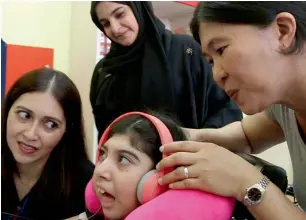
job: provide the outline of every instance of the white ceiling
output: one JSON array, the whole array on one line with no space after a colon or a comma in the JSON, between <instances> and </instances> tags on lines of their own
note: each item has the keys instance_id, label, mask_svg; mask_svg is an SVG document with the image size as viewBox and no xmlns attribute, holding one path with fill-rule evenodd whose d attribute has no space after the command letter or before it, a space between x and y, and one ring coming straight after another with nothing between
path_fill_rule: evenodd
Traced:
<instances>
[{"instance_id":1,"label":"white ceiling","mask_svg":"<svg viewBox=\"0 0 306 220\"><path fill-rule=\"evenodd\" d=\"M158 16L160 18L166 18L172 20L172 19L176 19L182 17L189 16L191 17L195 8L190 6L179 3L172 1L152 1L154 11L157 17Z\"/></svg>"}]
</instances>

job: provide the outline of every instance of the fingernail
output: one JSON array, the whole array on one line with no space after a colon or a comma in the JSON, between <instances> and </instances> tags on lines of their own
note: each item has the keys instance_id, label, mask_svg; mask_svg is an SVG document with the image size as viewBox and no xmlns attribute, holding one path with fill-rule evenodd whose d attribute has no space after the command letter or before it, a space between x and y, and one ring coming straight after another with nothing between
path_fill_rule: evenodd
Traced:
<instances>
[{"instance_id":1,"label":"fingernail","mask_svg":"<svg viewBox=\"0 0 306 220\"><path fill-rule=\"evenodd\" d=\"M162 185L162 178L159 178L158 181L159 184Z\"/></svg>"},{"instance_id":2,"label":"fingernail","mask_svg":"<svg viewBox=\"0 0 306 220\"><path fill-rule=\"evenodd\" d=\"M164 148L164 146L162 146L158 149L162 152L163 152Z\"/></svg>"},{"instance_id":3,"label":"fingernail","mask_svg":"<svg viewBox=\"0 0 306 220\"><path fill-rule=\"evenodd\" d=\"M156 169L159 170L159 162L156 166Z\"/></svg>"},{"instance_id":4,"label":"fingernail","mask_svg":"<svg viewBox=\"0 0 306 220\"><path fill-rule=\"evenodd\" d=\"M171 184L170 183L169 188L173 188L173 184Z\"/></svg>"}]
</instances>

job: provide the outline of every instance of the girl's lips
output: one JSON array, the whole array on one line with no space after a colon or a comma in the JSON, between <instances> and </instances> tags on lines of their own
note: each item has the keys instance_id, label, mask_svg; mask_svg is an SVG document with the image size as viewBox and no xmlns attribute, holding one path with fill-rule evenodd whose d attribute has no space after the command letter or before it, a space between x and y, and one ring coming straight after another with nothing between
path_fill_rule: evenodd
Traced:
<instances>
[{"instance_id":1,"label":"girl's lips","mask_svg":"<svg viewBox=\"0 0 306 220\"><path fill-rule=\"evenodd\" d=\"M115 197L108 193L100 189L101 190L98 190L100 195L99 196L101 203L102 207L105 208L111 208L113 205L115 201Z\"/></svg>"},{"instance_id":2,"label":"girl's lips","mask_svg":"<svg viewBox=\"0 0 306 220\"><path fill-rule=\"evenodd\" d=\"M113 197L114 197L112 192L111 194L110 191L105 189L105 188L101 186L98 184L97 183L96 188L97 193L101 194L99 195L107 194L105 195L109 195Z\"/></svg>"},{"instance_id":3,"label":"girl's lips","mask_svg":"<svg viewBox=\"0 0 306 220\"><path fill-rule=\"evenodd\" d=\"M115 198L111 192L110 194L110 191L105 189L105 188L98 184L96 184L96 192L100 200L101 204L103 208L111 208L113 205L115 201Z\"/></svg>"}]
</instances>

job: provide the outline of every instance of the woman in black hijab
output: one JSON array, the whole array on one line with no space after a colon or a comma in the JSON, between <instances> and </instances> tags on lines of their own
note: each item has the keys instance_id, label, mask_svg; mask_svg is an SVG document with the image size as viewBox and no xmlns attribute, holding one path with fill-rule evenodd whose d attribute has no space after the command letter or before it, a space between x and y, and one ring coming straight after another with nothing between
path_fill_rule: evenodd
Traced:
<instances>
[{"instance_id":1,"label":"woman in black hijab","mask_svg":"<svg viewBox=\"0 0 306 220\"><path fill-rule=\"evenodd\" d=\"M211 67L202 57L200 45L190 37L186 35L176 35L167 30L162 22L154 15L151 2L134 2L92 2L91 9L91 16L94 23L112 42L110 51L95 67L91 83L90 99L100 140L101 135L112 120L125 112L150 109L169 113L178 117L184 127L195 128L212 127L216 128L221 127L231 122L241 120L242 114L238 107L234 104L226 94L215 82L212 77Z\"/></svg>"}]
</instances>

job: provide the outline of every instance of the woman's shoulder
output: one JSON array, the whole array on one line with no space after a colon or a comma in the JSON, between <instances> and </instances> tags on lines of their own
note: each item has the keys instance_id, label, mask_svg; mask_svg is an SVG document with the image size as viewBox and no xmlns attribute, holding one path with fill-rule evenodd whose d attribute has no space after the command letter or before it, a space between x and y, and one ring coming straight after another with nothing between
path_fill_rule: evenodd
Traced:
<instances>
[{"instance_id":1,"label":"woman's shoulder","mask_svg":"<svg viewBox=\"0 0 306 220\"><path fill-rule=\"evenodd\" d=\"M190 36L185 34L177 34L169 33L166 35L168 35L167 39L165 42L165 48L167 52L168 56L171 60L174 56L176 60L180 57L184 59L184 62L188 61L189 62L193 62L189 64L198 66L200 65L199 61L201 60L202 55L201 48L200 44L196 41ZM182 56L178 56L179 54Z\"/></svg>"},{"instance_id":2,"label":"woman's shoulder","mask_svg":"<svg viewBox=\"0 0 306 220\"><path fill-rule=\"evenodd\" d=\"M190 36L186 34L175 34L171 33L171 41L169 40L168 42L171 42L169 47L169 43L166 46L169 62L176 64L188 69L184 69L189 73L193 73L192 74L190 74L195 76L194 73L204 73L206 74L211 69L205 69L210 67L207 61L203 58L200 44ZM181 58L181 62L176 61ZM189 71L192 70L191 72Z\"/></svg>"},{"instance_id":3,"label":"woman's shoulder","mask_svg":"<svg viewBox=\"0 0 306 220\"><path fill-rule=\"evenodd\" d=\"M100 73L101 75L104 59L105 61L105 57L101 59L96 63L96 64L94 68L92 78L97 78Z\"/></svg>"},{"instance_id":4,"label":"woman's shoulder","mask_svg":"<svg viewBox=\"0 0 306 220\"><path fill-rule=\"evenodd\" d=\"M284 118L291 117L292 117L293 111L293 110L284 105L280 104L274 104L270 106L266 111L267 114L274 119L278 120L278 121Z\"/></svg>"},{"instance_id":5,"label":"woman's shoulder","mask_svg":"<svg viewBox=\"0 0 306 220\"><path fill-rule=\"evenodd\" d=\"M173 46L178 47L178 46L187 47L185 46L190 47L194 50L195 50L199 51L200 49L201 48L199 43L193 39L194 38L186 34L172 34L172 48Z\"/></svg>"}]
</instances>

